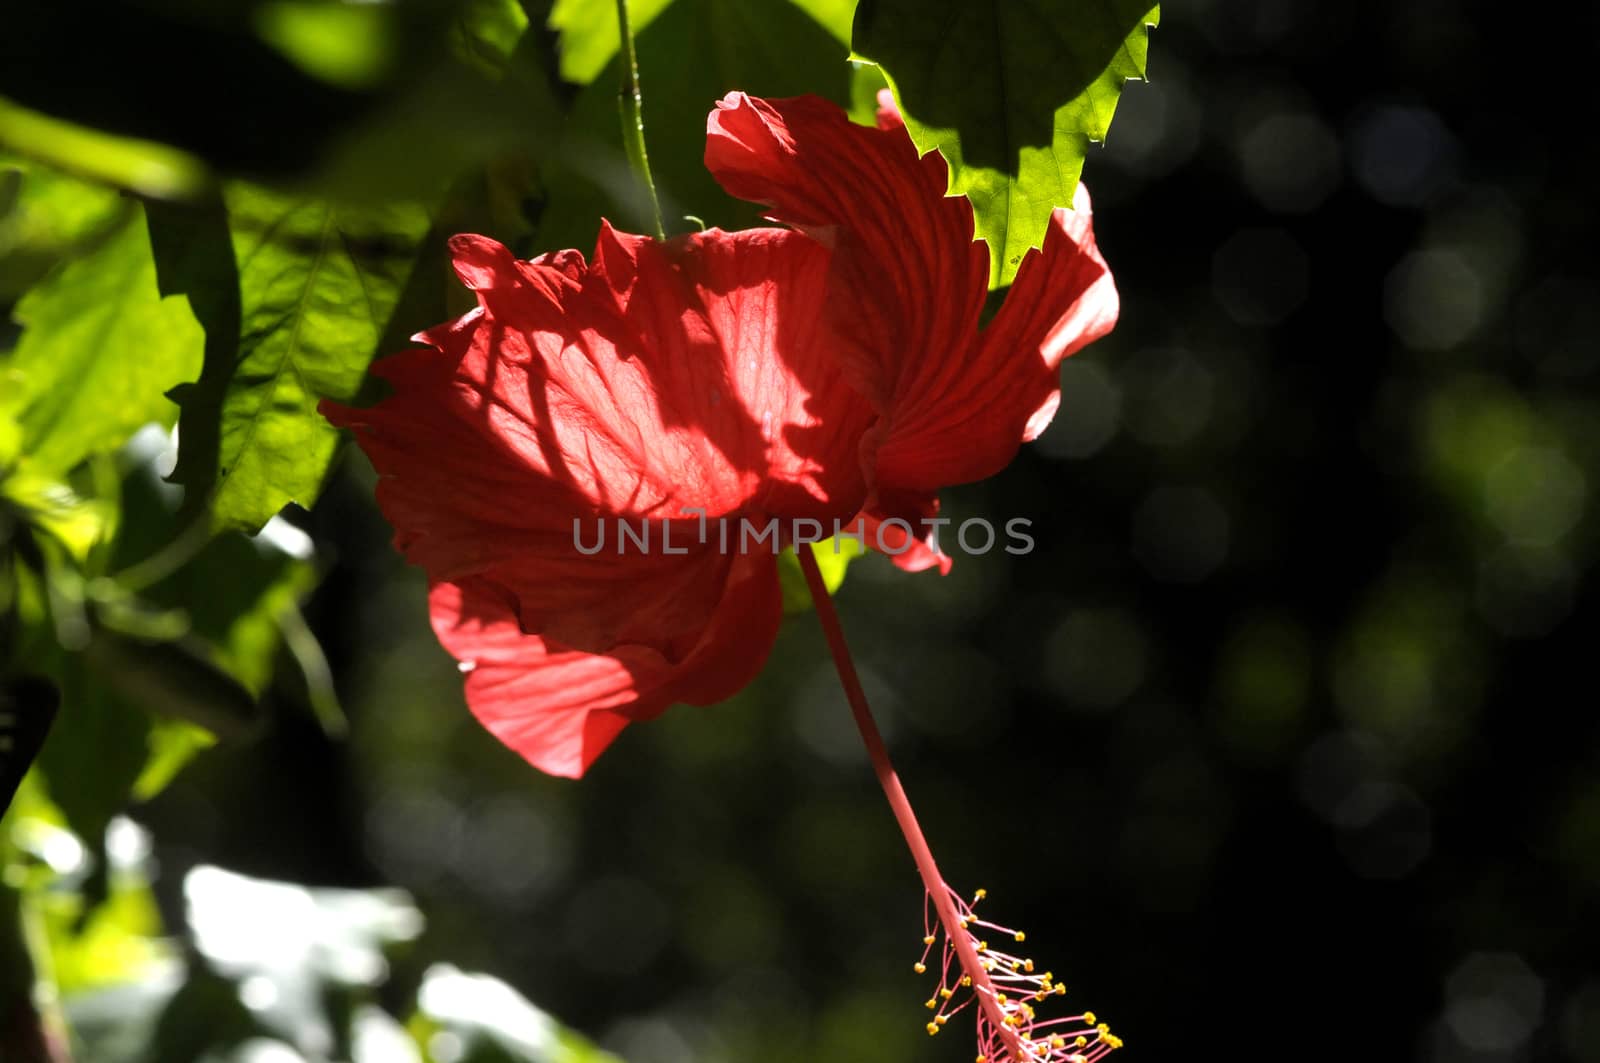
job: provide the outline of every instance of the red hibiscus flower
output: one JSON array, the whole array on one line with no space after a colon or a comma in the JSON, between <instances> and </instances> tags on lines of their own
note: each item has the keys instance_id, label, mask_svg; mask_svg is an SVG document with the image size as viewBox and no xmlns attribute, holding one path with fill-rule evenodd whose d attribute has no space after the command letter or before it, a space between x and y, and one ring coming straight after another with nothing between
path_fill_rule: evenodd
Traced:
<instances>
[{"instance_id":1,"label":"red hibiscus flower","mask_svg":"<svg viewBox=\"0 0 1600 1063\"><path fill-rule=\"evenodd\" d=\"M324 405L332 422L351 428L380 475L378 499L406 556L429 572L434 630L463 668L471 711L499 738L547 773L579 776L630 720L649 719L677 701L703 705L728 698L758 673L774 640L782 612L773 546L704 535L705 521L759 527L775 517L786 535L798 519L829 529L857 514L903 567L949 566L918 521L937 512L937 488L993 474L1050 419L1060 359L1112 326L1117 296L1090 234L1087 210L1060 212L1042 254L1029 254L1001 311L981 328L988 264L966 200L945 198L946 168L936 154L920 160L902 127L854 127L834 105L812 98L767 102L733 93L710 116L707 164L732 193L772 205L774 217L796 228L690 234L662 243L603 227L591 262L569 250L524 263L484 236L451 241L457 274L479 297L476 311L416 337L427 346L384 359L374 368L394 392L370 410ZM619 521L657 536L652 546L581 542Z\"/></svg>"}]
</instances>

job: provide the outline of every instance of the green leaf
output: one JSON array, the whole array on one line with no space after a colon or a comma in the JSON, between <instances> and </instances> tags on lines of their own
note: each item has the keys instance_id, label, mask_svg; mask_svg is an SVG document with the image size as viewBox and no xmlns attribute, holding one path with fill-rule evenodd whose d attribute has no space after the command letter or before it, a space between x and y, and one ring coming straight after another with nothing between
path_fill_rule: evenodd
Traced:
<instances>
[{"instance_id":1,"label":"green leaf","mask_svg":"<svg viewBox=\"0 0 1600 1063\"><path fill-rule=\"evenodd\" d=\"M862 0L855 15L853 46L857 57L880 64L893 89L913 140L923 153L937 148L951 166L950 192L969 196L975 208L977 234L988 242L991 254L991 288L1009 284L1028 248L1041 246L1054 207L1071 205L1089 141L1103 141L1125 80L1145 77L1147 27L1157 24L1160 6L1135 0Z\"/></svg>"},{"instance_id":2,"label":"green leaf","mask_svg":"<svg viewBox=\"0 0 1600 1063\"><path fill-rule=\"evenodd\" d=\"M132 789L133 800L141 802L149 800L161 792L194 757L215 744L217 738L208 731L185 720L162 718L154 721L148 737L148 758Z\"/></svg>"},{"instance_id":3,"label":"green leaf","mask_svg":"<svg viewBox=\"0 0 1600 1063\"><path fill-rule=\"evenodd\" d=\"M826 11L837 5L802 5L785 0L675 0L644 23L650 4L631 6L643 95L643 116L648 153L668 233L688 230L690 214L708 224L738 229L759 223L761 208L727 197L704 167L706 117L716 100L735 89L776 97L815 92L846 106L851 99L851 69L836 13L832 31L805 9L814 6ZM630 231L647 232L653 225L652 210L639 196L621 147L617 105L620 68L616 55L616 21L610 0L559 3L551 23L563 26L562 71L591 81L576 98L549 180L549 200L537 241L540 248L592 247L601 215ZM597 72L594 65L603 55L609 59Z\"/></svg>"},{"instance_id":4,"label":"green leaf","mask_svg":"<svg viewBox=\"0 0 1600 1063\"><path fill-rule=\"evenodd\" d=\"M134 207L112 188L81 181L24 158L0 153L0 301L17 297L44 277L57 262L88 250L111 231Z\"/></svg>"},{"instance_id":5,"label":"green leaf","mask_svg":"<svg viewBox=\"0 0 1600 1063\"><path fill-rule=\"evenodd\" d=\"M16 514L24 522L46 533L56 540L79 565L86 564L94 548L107 539L115 519L115 507L105 500L84 498L64 483L50 476L39 473L29 459L24 458L9 469L0 471L0 506Z\"/></svg>"},{"instance_id":6,"label":"green leaf","mask_svg":"<svg viewBox=\"0 0 1600 1063\"><path fill-rule=\"evenodd\" d=\"M270 0L255 7L253 20L260 36L305 73L342 88L357 90L374 89L389 77L397 57L393 37L398 28L390 5L348 2L327 3L320 0Z\"/></svg>"},{"instance_id":7,"label":"green leaf","mask_svg":"<svg viewBox=\"0 0 1600 1063\"><path fill-rule=\"evenodd\" d=\"M309 507L318 495L337 442L337 433L316 410L320 399L351 400L359 388L416 259L419 242L428 225L424 210L408 203L355 208L290 198L240 184L227 191L225 213L152 212L152 230L165 291L186 291L208 333L200 381L172 393L181 406L179 462L172 478L209 503L214 528L254 532L290 501Z\"/></svg>"},{"instance_id":8,"label":"green leaf","mask_svg":"<svg viewBox=\"0 0 1600 1063\"><path fill-rule=\"evenodd\" d=\"M619 24L615 0L555 0L548 22L549 27L560 34L559 71L563 80L586 86L599 77L620 49ZM630 25L637 37L673 0L629 0Z\"/></svg>"},{"instance_id":9,"label":"green leaf","mask_svg":"<svg viewBox=\"0 0 1600 1063\"><path fill-rule=\"evenodd\" d=\"M467 0L461 7L451 33L453 47L460 58L486 75L498 77L503 75L529 25L527 14L518 0Z\"/></svg>"},{"instance_id":10,"label":"green leaf","mask_svg":"<svg viewBox=\"0 0 1600 1063\"><path fill-rule=\"evenodd\" d=\"M72 657L62 654L52 672L61 686L62 708L36 764L44 778L50 799L61 809L71 829L89 846L99 848L111 818L128 804L130 792L143 771L147 759L150 718L143 712L133 711Z\"/></svg>"},{"instance_id":11,"label":"green leaf","mask_svg":"<svg viewBox=\"0 0 1600 1063\"><path fill-rule=\"evenodd\" d=\"M122 484L122 525L113 555L114 575L92 583L102 621L110 620L111 606L121 601L136 601L143 611L162 610L181 621L178 630L162 639L149 621L143 639L133 627L118 628L137 637L126 643L136 651L145 646L140 656L168 672L164 683L152 681L136 692L147 695L140 706L191 720L222 733L249 729L259 718L251 699L260 698L272 681L285 639L285 620L298 621L298 604L318 581L313 563L280 550L266 535L253 538L231 532L212 538L168 508L152 469L135 469ZM111 670L107 681L124 682L125 671ZM114 660L115 650L97 644L96 651ZM158 672L140 661L132 673Z\"/></svg>"},{"instance_id":12,"label":"green leaf","mask_svg":"<svg viewBox=\"0 0 1600 1063\"><path fill-rule=\"evenodd\" d=\"M118 574L97 583L111 593L131 583L142 605L176 612L185 620L183 633L198 654L258 698L272 679L277 653L283 642L282 621L318 581L312 564L281 551L264 536L253 538L231 532L194 544L177 516L165 509L152 471L136 470L123 483L123 522L113 559ZM174 550L181 562L146 586L139 573L159 569Z\"/></svg>"},{"instance_id":13,"label":"green leaf","mask_svg":"<svg viewBox=\"0 0 1600 1063\"><path fill-rule=\"evenodd\" d=\"M549 19L549 27L560 34L560 76L575 84L587 85L599 77L620 49L619 28L615 0L555 0ZM789 4L806 13L841 44L848 45L855 0L788 0ZM629 0L630 23L637 37L674 0ZM727 13L738 14L737 6L728 6Z\"/></svg>"},{"instance_id":14,"label":"green leaf","mask_svg":"<svg viewBox=\"0 0 1600 1063\"><path fill-rule=\"evenodd\" d=\"M176 410L162 392L199 371L203 336L184 301L162 298L145 228L134 216L92 254L66 264L23 298L14 315L25 331L8 361L0 362L7 385L0 412L12 411L23 428L23 450L37 473L62 475L91 455L119 447L135 430L152 421L169 422Z\"/></svg>"}]
</instances>

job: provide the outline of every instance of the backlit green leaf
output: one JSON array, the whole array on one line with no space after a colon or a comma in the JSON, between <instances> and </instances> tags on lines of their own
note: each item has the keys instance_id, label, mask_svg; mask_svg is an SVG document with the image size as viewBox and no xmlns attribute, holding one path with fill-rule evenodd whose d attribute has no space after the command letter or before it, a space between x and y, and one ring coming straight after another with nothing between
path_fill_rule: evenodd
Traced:
<instances>
[{"instance_id":1,"label":"backlit green leaf","mask_svg":"<svg viewBox=\"0 0 1600 1063\"><path fill-rule=\"evenodd\" d=\"M586 85L598 78L619 50L620 42L615 0L555 0L549 19L549 26L560 33L560 74L566 81ZM805 12L841 44L848 45L855 0L785 0L788 4ZM674 0L629 0L630 23L636 37ZM726 13L735 15L739 13L737 6L726 4ZM708 15L713 17L721 12L708 9Z\"/></svg>"},{"instance_id":2,"label":"backlit green leaf","mask_svg":"<svg viewBox=\"0 0 1600 1063\"><path fill-rule=\"evenodd\" d=\"M148 738L148 757L143 769L133 785L132 794L135 801L146 801L160 793L187 763L201 752L215 744L216 738L210 732L183 719L161 718L153 721Z\"/></svg>"},{"instance_id":3,"label":"backlit green leaf","mask_svg":"<svg viewBox=\"0 0 1600 1063\"><path fill-rule=\"evenodd\" d=\"M550 28L559 32L560 76L566 80L578 84L587 84L598 78L620 49L619 26L615 0L555 0L549 19ZM673 0L629 0L630 24L636 36L670 4Z\"/></svg>"},{"instance_id":4,"label":"backlit green leaf","mask_svg":"<svg viewBox=\"0 0 1600 1063\"><path fill-rule=\"evenodd\" d=\"M14 316L24 326L21 339L9 359L0 362L0 375L6 382L0 409L14 413L23 428L23 451L40 474L62 475L88 456L119 447L136 429L152 421L169 422L177 410L162 393L199 372L203 335L184 300L161 298L145 226L134 216L92 254L68 263L21 299Z\"/></svg>"},{"instance_id":5,"label":"backlit green leaf","mask_svg":"<svg viewBox=\"0 0 1600 1063\"><path fill-rule=\"evenodd\" d=\"M133 210L134 205L109 187L82 181L21 157L0 153L0 300L16 297L43 277L51 267L64 258L87 251Z\"/></svg>"},{"instance_id":6,"label":"backlit green leaf","mask_svg":"<svg viewBox=\"0 0 1600 1063\"><path fill-rule=\"evenodd\" d=\"M1028 248L1041 246L1053 208L1071 205L1089 141L1103 141L1125 80L1145 75L1147 27L1157 24L1160 6L1137 0L862 0L854 17L854 53L882 66L919 150L939 150L951 166L950 192L969 196L975 207L977 234L991 246L991 287L1009 284Z\"/></svg>"},{"instance_id":7,"label":"backlit green leaf","mask_svg":"<svg viewBox=\"0 0 1600 1063\"><path fill-rule=\"evenodd\" d=\"M226 215L186 216L171 210L157 214L154 232L164 290L187 292L207 331L205 366L198 381L173 393L181 406L179 463L172 478L209 502L215 528L254 532L290 501L309 507L317 497L338 436L316 410L320 399L350 400L359 388L414 263L428 219L419 206L395 204L355 208L290 198L241 184L226 194Z\"/></svg>"},{"instance_id":8,"label":"backlit green leaf","mask_svg":"<svg viewBox=\"0 0 1600 1063\"><path fill-rule=\"evenodd\" d=\"M61 481L37 471L32 462L25 458L0 474L0 504L27 524L53 537L79 565L85 564L96 546L107 539L115 519L115 507L105 500L82 497Z\"/></svg>"}]
</instances>

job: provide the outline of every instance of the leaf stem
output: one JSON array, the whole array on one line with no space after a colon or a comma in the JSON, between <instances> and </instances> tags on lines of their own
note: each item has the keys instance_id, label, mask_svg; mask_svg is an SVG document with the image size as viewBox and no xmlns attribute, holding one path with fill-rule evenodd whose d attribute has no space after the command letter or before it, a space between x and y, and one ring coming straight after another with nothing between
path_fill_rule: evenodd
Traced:
<instances>
[{"instance_id":1,"label":"leaf stem","mask_svg":"<svg viewBox=\"0 0 1600 1063\"><path fill-rule=\"evenodd\" d=\"M628 9L628 0L616 0L622 64L622 81L619 94L619 106L624 146L631 166L642 185L652 213L655 237L659 240L665 239L661 210L650 168L644 135L642 111L642 95L633 35Z\"/></svg>"},{"instance_id":2,"label":"leaf stem","mask_svg":"<svg viewBox=\"0 0 1600 1063\"><path fill-rule=\"evenodd\" d=\"M1014 1058L1021 1058L1017 1035L1008 1024L996 1001L996 991L951 900L950 891L937 866L872 715L831 598L812 550L803 548L796 551L843 688L878 779L912 855L921 878L949 942L953 944L964 971L972 980L975 997Z\"/></svg>"},{"instance_id":3,"label":"leaf stem","mask_svg":"<svg viewBox=\"0 0 1600 1063\"><path fill-rule=\"evenodd\" d=\"M191 561L209 544L212 538L210 516L207 512L193 520L175 537L152 554L111 575L109 579L123 590L133 592L141 591L166 578Z\"/></svg>"}]
</instances>

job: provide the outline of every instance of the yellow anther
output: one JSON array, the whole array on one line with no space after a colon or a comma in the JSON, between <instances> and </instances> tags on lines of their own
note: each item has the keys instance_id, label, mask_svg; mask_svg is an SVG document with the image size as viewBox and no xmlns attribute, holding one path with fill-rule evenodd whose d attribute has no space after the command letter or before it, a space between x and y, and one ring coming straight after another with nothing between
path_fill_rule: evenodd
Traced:
<instances>
[{"instance_id":1,"label":"yellow anther","mask_svg":"<svg viewBox=\"0 0 1600 1063\"><path fill-rule=\"evenodd\" d=\"M953 996L953 990L946 988L940 989L940 998L947 1000Z\"/></svg>"},{"instance_id":2,"label":"yellow anther","mask_svg":"<svg viewBox=\"0 0 1600 1063\"><path fill-rule=\"evenodd\" d=\"M1097 1033L1103 1038L1109 1033L1109 1024L1101 1023L1096 1026Z\"/></svg>"},{"instance_id":3,"label":"yellow anther","mask_svg":"<svg viewBox=\"0 0 1600 1063\"><path fill-rule=\"evenodd\" d=\"M938 1004L936 999L931 998L925 1002L925 1007L931 1010L937 1008Z\"/></svg>"},{"instance_id":4,"label":"yellow anther","mask_svg":"<svg viewBox=\"0 0 1600 1063\"><path fill-rule=\"evenodd\" d=\"M1059 1035L1053 1035L1050 1040L1050 1044L1052 1048L1059 1049L1064 1048L1066 1043L1064 1038Z\"/></svg>"},{"instance_id":5,"label":"yellow anther","mask_svg":"<svg viewBox=\"0 0 1600 1063\"><path fill-rule=\"evenodd\" d=\"M1063 995L1067 992L1064 983L1055 983L1054 992L1058 995Z\"/></svg>"},{"instance_id":6,"label":"yellow anther","mask_svg":"<svg viewBox=\"0 0 1600 1063\"><path fill-rule=\"evenodd\" d=\"M943 1026L948 1020L949 1016L940 1014L942 1015L937 1016L935 1020L936 1024Z\"/></svg>"},{"instance_id":7,"label":"yellow anther","mask_svg":"<svg viewBox=\"0 0 1600 1063\"><path fill-rule=\"evenodd\" d=\"M970 975L964 975L962 978L960 983L962 987L971 987L973 983Z\"/></svg>"},{"instance_id":8,"label":"yellow anther","mask_svg":"<svg viewBox=\"0 0 1600 1063\"><path fill-rule=\"evenodd\" d=\"M926 965L921 962L914 963L914 971L918 974L922 974L926 972Z\"/></svg>"},{"instance_id":9,"label":"yellow anther","mask_svg":"<svg viewBox=\"0 0 1600 1063\"><path fill-rule=\"evenodd\" d=\"M996 993L996 1002L1001 1005L1005 1005L1008 1001L1007 995L1003 993Z\"/></svg>"},{"instance_id":10,"label":"yellow anther","mask_svg":"<svg viewBox=\"0 0 1600 1063\"><path fill-rule=\"evenodd\" d=\"M931 945L935 943L936 939L935 935L928 935L924 937L923 941L925 945Z\"/></svg>"},{"instance_id":11,"label":"yellow anther","mask_svg":"<svg viewBox=\"0 0 1600 1063\"><path fill-rule=\"evenodd\" d=\"M1122 1039L1114 1035L1107 1035L1104 1039L1109 1046L1114 1049L1120 1048L1124 1045Z\"/></svg>"},{"instance_id":12,"label":"yellow anther","mask_svg":"<svg viewBox=\"0 0 1600 1063\"><path fill-rule=\"evenodd\" d=\"M1032 973L1034 969L1034 964L1031 958L1023 959L1023 969L1028 973Z\"/></svg>"},{"instance_id":13,"label":"yellow anther","mask_svg":"<svg viewBox=\"0 0 1600 1063\"><path fill-rule=\"evenodd\" d=\"M989 947L988 942L984 941L980 941L977 945L977 950L981 952L987 951Z\"/></svg>"},{"instance_id":14,"label":"yellow anther","mask_svg":"<svg viewBox=\"0 0 1600 1063\"><path fill-rule=\"evenodd\" d=\"M975 1063L988 1063L988 1057L984 1055L980 1055L975 1058Z\"/></svg>"},{"instance_id":15,"label":"yellow anther","mask_svg":"<svg viewBox=\"0 0 1600 1063\"><path fill-rule=\"evenodd\" d=\"M980 888L975 891L974 897L975 901L981 901L987 896L987 892L985 888Z\"/></svg>"},{"instance_id":16,"label":"yellow anther","mask_svg":"<svg viewBox=\"0 0 1600 1063\"><path fill-rule=\"evenodd\" d=\"M970 924L970 920L964 916L959 921L960 928L964 930L969 928Z\"/></svg>"},{"instance_id":17,"label":"yellow anther","mask_svg":"<svg viewBox=\"0 0 1600 1063\"><path fill-rule=\"evenodd\" d=\"M1053 981L1053 975L1051 971L1047 971L1042 974L1041 979L1043 984L1048 985Z\"/></svg>"},{"instance_id":18,"label":"yellow anther","mask_svg":"<svg viewBox=\"0 0 1600 1063\"><path fill-rule=\"evenodd\" d=\"M1083 1021L1087 1024L1092 1025L1096 1024L1097 1020L1095 1013L1091 1011L1086 1011L1082 1017Z\"/></svg>"},{"instance_id":19,"label":"yellow anther","mask_svg":"<svg viewBox=\"0 0 1600 1063\"><path fill-rule=\"evenodd\" d=\"M987 960L982 964L986 972L993 972L996 968L996 963L991 960Z\"/></svg>"},{"instance_id":20,"label":"yellow anther","mask_svg":"<svg viewBox=\"0 0 1600 1063\"><path fill-rule=\"evenodd\" d=\"M1020 930L1014 933L1014 940L1019 943L1024 942L1026 938L1026 934Z\"/></svg>"},{"instance_id":21,"label":"yellow anther","mask_svg":"<svg viewBox=\"0 0 1600 1063\"><path fill-rule=\"evenodd\" d=\"M1088 1044L1086 1036L1080 1035L1075 1038L1075 1047L1083 1048Z\"/></svg>"},{"instance_id":22,"label":"yellow anther","mask_svg":"<svg viewBox=\"0 0 1600 1063\"><path fill-rule=\"evenodd\" d=\"M940 1027L935 1022L929 1022L925 1028L927 1032L930 1036L935 1035L939 1032Z\"/></svg>"}]
</instances>

